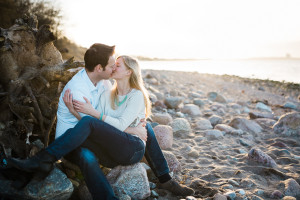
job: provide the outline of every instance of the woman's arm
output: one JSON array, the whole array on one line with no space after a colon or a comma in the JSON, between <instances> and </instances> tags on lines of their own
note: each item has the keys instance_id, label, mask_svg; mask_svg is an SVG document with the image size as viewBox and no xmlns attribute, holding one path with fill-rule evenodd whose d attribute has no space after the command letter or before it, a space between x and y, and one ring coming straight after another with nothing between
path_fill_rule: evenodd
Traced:
<instances>
[{"instance_id":1,"label":"woman's arm","mask_svg":"<svg viewBox=\"0 0 300 200\"><path fill-rule=\"evenodd\" d=\"M136 127L129 127L124 130L124 132L125 132L132 135L137 135L138 137L146 142L147 140L147 131L145 127L146 126L146 122L142 122Z\"/></svg>"},{"instance_id":2,"label":"woman's arm","mask_svg":"<svg viewBox=\"0 0 300 200\"><path fill-rule=\"evenodd\" d=\"M122 131L124 131L130 124L136 120L142 109L144 112L145 108L144 97L142 92L138 90L133 94L133 95L129 97L126 103L126 107L124 111L120 116L116 118L109 116L104 116L104 121L109 124L117 128Z\"/></svg>"},{"instance_id":3,"label":"woman's arm","mask_svg":"<svg viewBox=\"0 0 300 200\"><path fill-rule=\"evenodd\" d=\"M63 100L65 104L71 113L79 120L81 119L81 116L79 114L74 108L72 100L72 94L71 94L69 89L67 89L64 94Z\"/></svg>"}]
</instances>

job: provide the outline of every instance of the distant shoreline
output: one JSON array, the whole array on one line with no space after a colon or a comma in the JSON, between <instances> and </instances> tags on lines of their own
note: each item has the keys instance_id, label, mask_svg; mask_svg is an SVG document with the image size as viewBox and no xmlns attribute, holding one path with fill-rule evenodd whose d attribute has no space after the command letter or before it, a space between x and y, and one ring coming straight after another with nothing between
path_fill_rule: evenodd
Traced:
<instances>
[{"instance_id":1,"label":"distant shoreline","mask_svg":"<svg viewBox=\"0 0 300 200\"><path fill-rule=\"evenodd\" d=\"M138 60L143 61L192 61L209 60L300 60L300 58L296 57L289 57L291 58L283 57L262 57L244 58L218 58L220 59L212 58L185 58L187 59L181 58L154 58L139 56L135 56Z\"/></svg>"},{"instance_id":2,"label":"distant shoreline","mask_svg":"<svg viewBox=\"0 0 300 200\"><path fill-rule=\"evenodd\" d=\"M219 77L222 78L228 78L232 80L241 81L245 83L256 84L266 84L271 87L278 87L285 88L289 90L291 90L298 91L300 94L300 83L289 82L272 80L268 79L250 78L243 77L235 75L230 75L226 74L222 75L214 74L204 73L196 72L199 74L210 76L217 78ZM182 74L183 73L189 74L192 72L178 71L167 70L147 69L142 69L142 71L149 72L153 71L154 72L167 72L178 73Z\"/></svg>"}]
</instances>

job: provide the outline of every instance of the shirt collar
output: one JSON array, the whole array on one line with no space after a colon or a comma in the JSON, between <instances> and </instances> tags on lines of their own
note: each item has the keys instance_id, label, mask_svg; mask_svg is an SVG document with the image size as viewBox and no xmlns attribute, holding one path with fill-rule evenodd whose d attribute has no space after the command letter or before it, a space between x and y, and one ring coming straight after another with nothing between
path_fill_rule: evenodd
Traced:
<instances>
[{"instance_id":1,"label":"shirt collar","mask_svg":"<svg viewBox=\"0 0 300 200\"><path fill-rule=\"evenodd\" d=\"M94 85L88 76L86 71L84 68L82 74L83 79L86 83L88 87L91 92L97 90L103 86L103 81L99 81L96 86Z\"/></svg>"}]
</instances>

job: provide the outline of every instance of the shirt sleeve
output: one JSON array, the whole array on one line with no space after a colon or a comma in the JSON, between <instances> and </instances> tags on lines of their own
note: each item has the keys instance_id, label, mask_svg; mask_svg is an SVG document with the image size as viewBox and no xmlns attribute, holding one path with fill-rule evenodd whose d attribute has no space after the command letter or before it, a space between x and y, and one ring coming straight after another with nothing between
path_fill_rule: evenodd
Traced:
<instances>
[{"instance_id":1,"label":"shirt sleeve","mask_svg":"<svg viewBox=\"0 0 300 200\"><path fill-rule=\"evenodd\" d=\"M144 97L142 92L141 91L137 91L136 93L129 98L128 98L126 107L124 111L125 112L122 112L121 116L117 118L109 117L111 116L106 116L105 121L107 123L113 126L122 131L124 131L138 116L142 109L145 109Z\"/></svg>"},{"instance_id":2,"label":"shirt sleeve","mask_svg":"<svg viewBox=\"0 0 300 200\"><path fill-rule=\"evenodd\" d=\"M90 95L85 93L80 90L77 89L76 91L75 89L73 93L71 88L72 97L73 95L73 100L75 100L86 103L86 102L83 97L84 97L88 98L91 103L92 101L91 97ZM87 116L89 115L79 112L78 112L81 117Z\"/></svg>"}]
</instances>

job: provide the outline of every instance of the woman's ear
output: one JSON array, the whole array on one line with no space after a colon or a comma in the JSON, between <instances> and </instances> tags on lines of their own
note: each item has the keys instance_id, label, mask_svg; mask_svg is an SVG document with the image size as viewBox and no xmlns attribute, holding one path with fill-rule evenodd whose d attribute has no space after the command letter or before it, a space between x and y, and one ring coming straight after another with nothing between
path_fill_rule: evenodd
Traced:
<instances>
[{"instance_id":1,"label":"woman's ear","mask_svg":"<svg viewBox=\"0 0 300 200\"><path fill-rule=\"evenodd\" d=\"M133 72L130 68L127 72L127 75L131 75Z\"/></svg>"}]
</instances>

